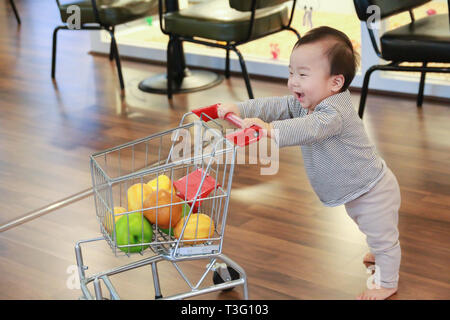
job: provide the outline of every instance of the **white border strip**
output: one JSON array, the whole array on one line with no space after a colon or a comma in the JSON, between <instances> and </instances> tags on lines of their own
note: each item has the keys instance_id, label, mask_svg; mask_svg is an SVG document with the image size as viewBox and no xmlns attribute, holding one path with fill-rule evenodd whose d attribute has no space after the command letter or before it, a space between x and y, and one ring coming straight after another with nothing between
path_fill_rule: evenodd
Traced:
<instances>
[{"instance_id":1,"label":"white border strip","mask_svg":"<svg viewBox=\"0 0 450 320\"><path fill-rule=\"evenodd\" d=\"M419 76L413 76L409 73L405 72L397 72L395 76L387 75L386 72L376 71L371 75L369 86L370 89L374 89L393 92L404 93L417 94L419 83ZM287 63L265 59L254 58L246 56L245 58L247 69L249 74L273 77L287 80ZM166 60L166 47L156 43L146 47L123 43L118 43L121 56L165 62ZM186 65L195 66L219 70L224 70L225 66L225 49L221 56L217 49L207 50L192 52L185 52ZM358 73L352 83L352 87L361 88L363 81L365 71L371 66L375 64L380 64L380 60L374 51L365 25L361 23L361 46L362 50L361 65L361 72ZM427 79L425 84L424 95L450 99L450 82ZM91 52L109 54L109 42L102 41L100 31L94 31L89 33L91 34ZM231 51L230 56L230 70L234 72L241 72L239 61L235 54Z\"/></svg>"}]
</instances>

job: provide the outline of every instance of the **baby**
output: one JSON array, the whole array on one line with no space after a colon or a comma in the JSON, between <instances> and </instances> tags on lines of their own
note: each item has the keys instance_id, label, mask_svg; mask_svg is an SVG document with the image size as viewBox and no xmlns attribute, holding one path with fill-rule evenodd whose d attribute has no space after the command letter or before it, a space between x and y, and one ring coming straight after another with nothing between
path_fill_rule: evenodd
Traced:
<instances>
[{"instance_id":1,"label":"baby","mask_svg":"<svg viewBox=\"0 0 450 320\"><path fill-rule=\"evenodd\" d=\"M353 108L348 88L354 77L357 67L357 56L348 37L343 33L332 28L323 26L309 31L295 44L290 58L288 88L293 94L289 96L261 98L235 104L221 104L218 110L219 117L223 118L229 112L233 112L243 118L243 128L255 125L262 127L264 135L275 140L279 147L290 146L301 146L305 169L314 190L324 205L329 206L345 205L346 211L366 236L370 251L364 258L364 263L375 263L375 268L380 280L358 296L357 299L386 299L397 292L401 255L398 227L398 212L400 205L400 190L397 180L382 158L377 153L375 146L370 142L362 122Z\"/></svg>"}]
</instances>

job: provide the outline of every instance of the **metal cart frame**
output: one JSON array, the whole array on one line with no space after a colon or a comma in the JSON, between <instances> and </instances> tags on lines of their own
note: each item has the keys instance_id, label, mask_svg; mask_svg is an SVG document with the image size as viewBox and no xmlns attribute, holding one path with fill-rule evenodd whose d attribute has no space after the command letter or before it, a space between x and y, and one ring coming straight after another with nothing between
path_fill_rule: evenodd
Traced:
<instances>
[{"instance_id":1,"label":"metal cart frame","mask_svg":"<svg viewBox=\"0 0 450 320\"><path fill-rule=\"evenodd\" d=\"M176 263L191 260L205 259L205 255L198 255L182 258L173 259L170 256L158 255L150 257L105 271L90 276L86 276L85 272L88 268L83 261L81 245L85 243L104 240L102 237L92 239L79 241L76 243L75 250L80 280L80 286L83 296L80 298L89 300L93 299L102 300L104 297L100 283L103 282L109 293L109 299L114 300L119 300L120 298L110 279L110 276L134 269L146 266L151 264L155 295L155 299L175 300L184 299L200 295L232 288L239 286L243 286L243 296L246 301L248 297L247 277L245 271L235 262L224 254L209 255L210 261L206 268L205 273L195 285L191 283ZM170 261L192 290L191 291L166 297L162 296L159 279L157 263L161 261ZM217 271L226 282L202 288L200 287L209 271ZM225 266L231 267L239 273L239 279L233 281L230 274ZM93 281L94 289L94 295L92 295L87 285ZM217 262L223 260L223 264Z\"/></svg>"},{"instance_id":2,"label":"metal cart frame","mask_svg":"<svg viewBox=\"0 0 450 320\"><path fill-rule=\"evenodd\" d=\"M244 299L248 299L247 275L241 266L222 253L222 247L236 155L238 146L225 137L223 126L212 117L210 112L197 112L203 108L185 114L178 127L99 152L91 156L91 169L96 210L102 237L78 241L75 246L75 252L82 294L81 299L104 299L101 282L106 287L110 299L116 300L120 298L110 279L113 275L149 265L151 265L155 295L155 299L183 299L218 291L230 289L242 285ZM141 242L137 244L118 245L117 239L115 214L113 210L113 202L122 202L123 192L131 181L143 181L143 177L171 172L171 179L175 170L181 168L189 174L189 169L201 168L202 178L194 199L181 199L183 204L188 202L192 205L186 220L193 214L195 204L200 203L202 210L209 211L212 222L215 226L215 236L207 237L200 245L196 239L193 245L182 237L186 227L186 222L178 239L168 234L163 234L158 227L158 222L152 226L154 235L150 243ZM129 248L135 246L148 247L156 254L109 270L87 276L85 271L89 268L83 262L82 246L105 239L115 254L130 254ZM191 291L163 297L160 285L157 263L163 261L169 261L189 286ZM201 132L193 144L194 156L173 161L175 143L180 139L180 129L193 129ZM178 264L179 262L208 259L206 269L197 283L191 283ZM218 179L222 168L223 174L220 183L214 190L214 195L200 197L201 189L207 175L211 175ZM125 172L121 170L125 161L122 155L122 165L120 152L131 147L131 169ZM106 157L119 151L118 163L115 167L115 177L111 177L108 166L112 162ZM136 168L137 147L146 143L145 152L140 153L145 155L145 163ZM201 287L209 272L213 272L223 280L218 283L213 279L214 285ZM150 153L148 144L159 139L158 158L153 162L149 160L150 156L156 156L156 152ZM163 146L169 146L162 139L171 135L171 146L167 156L162 152ZM184 125L186 117L193 114L200 115L200 120ZM228 158L221 169L218 157L224 155ZM204 141L205 132L214 137L213 141ZM230 116L231 122L238 126L239 118ZM127 212L122 214L127 216L134 211L129 209L127 201ZM93 282L94 296L87 285ZM113 188L120 188L119 193L115 192ZM141 209L136 211L144 212L144 204ZM211 149L204 153L207 147ZM128 221L128 233L130 228ZM103 162L103 166L98 163Z\"/></svg>"}]
</instances>

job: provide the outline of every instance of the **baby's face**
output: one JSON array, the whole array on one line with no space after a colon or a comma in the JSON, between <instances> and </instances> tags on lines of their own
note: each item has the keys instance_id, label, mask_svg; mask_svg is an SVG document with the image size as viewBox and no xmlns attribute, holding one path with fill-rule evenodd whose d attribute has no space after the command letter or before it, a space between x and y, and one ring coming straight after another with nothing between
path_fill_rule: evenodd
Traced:
<instances>
[{"instance_id":1,"label":"baby's face","mask_svg":"<svg viewBox=\"0 0 450 320\"><path fill-rule=\"evenodd\" d=\"M330 74L330 68L328 59L324 53L328 45L323 42L310 43L302 45L294 49L290 58L288 87L295 97L301 104L303 108L307 108L312 110L324 99L336 93L333 87L333 78Z\"/></svg>"}]
</instances>

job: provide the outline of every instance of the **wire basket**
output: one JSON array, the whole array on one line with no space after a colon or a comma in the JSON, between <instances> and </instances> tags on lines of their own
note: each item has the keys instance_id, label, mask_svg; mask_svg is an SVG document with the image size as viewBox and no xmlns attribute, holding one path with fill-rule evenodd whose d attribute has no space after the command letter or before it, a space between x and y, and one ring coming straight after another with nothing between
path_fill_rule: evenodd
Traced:
<instances>
[{"instance_id":1,"label":"wire basket","mask_svg":"<svg viewBox=\"0 0 450 320\"><path fill-rule=\"evenodd\" d=\"M96 211L102 235L116 255L123 254L142 253L150 248L154 253L173 257L221 253L236 154L236 148L230 141L224 138L223 131L202 120L183 125L183 119L179 127L145 137L92 155L90 161Z\"/></svg>"}]
</instances>

